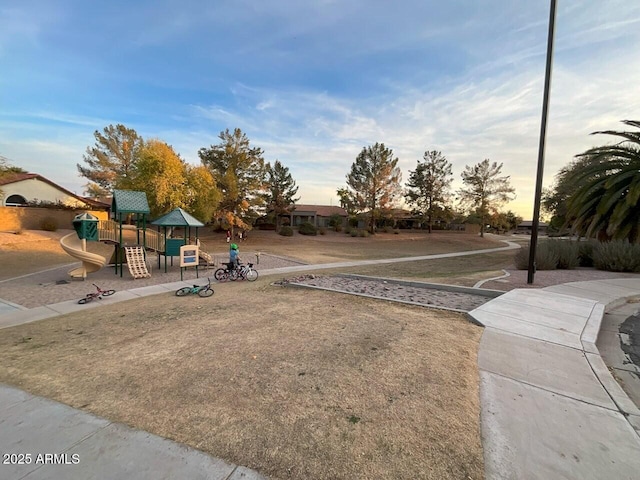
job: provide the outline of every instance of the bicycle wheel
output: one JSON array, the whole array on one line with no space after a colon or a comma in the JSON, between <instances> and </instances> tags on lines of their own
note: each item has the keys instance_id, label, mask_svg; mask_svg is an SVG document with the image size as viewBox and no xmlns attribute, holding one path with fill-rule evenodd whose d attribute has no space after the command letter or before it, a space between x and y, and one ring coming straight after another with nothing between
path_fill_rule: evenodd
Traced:
<instances>
[{"instance_id":1,"label":"bicycle wheel","mask_svg":"<svg viewBox=\"0 0 640 480\"><path fill-rule=\"evenodd\" d=\"M86 297L79 300L78 303L79 304L85 304L90 302L94 299L93 295L87 295Z\"/></svg>"},{"instance_id":2,"label":"bicycle wheel","mask_svg":"<svg viewBox=\"0 0 640 480\"><path fill-rule=\"evenodd\" d=\"M176 291L176 296L185 296L191 293L191 287L183 287Z\"/></svg>"},{"instance_id":3,"label":"bicycle wheel","mask_svg":"<svg viewBox=\"0 0 640 480\"><path fill-rule=\"evenodd\" d=\"M251 282L257 280L258 276L258 272L257 271L253 269L250 269L246 272L245 277L246 279Z\"/></svg>"},{"instance_id":4,"label":"bicycle wheel","mask_svg":"<svg viewBox=\"0 0 640 480\"><path fill-rule=\"evenodd\" d=\"M208 297L214 294L214 290L212 288L208 287L206 288L201 289L198 291L198 295L201 297Z\"/></svg>"},{"instance_id":5,"label":"bicycle wheel","mask_svg":"<svg viewBox=\"0 0 640 480\"><path fill-rule=\"evenodd\" d=\"M214 276L214 277L218 282L222 282L228 279L228 275L225 270L226 269L220 268L215 271Z\"/></svg>"},{"instance_id":6,"label":"bicycle wheel","mask_svg":"<svg viewBox=\"0 0 640 480\"><path fill-rule=\"evenodd\" d=\"M101 294L101 296L110 296L114 294L115 292L115 290L111 289L112 290L103 291Z\"/></svg>"}]
</instances>

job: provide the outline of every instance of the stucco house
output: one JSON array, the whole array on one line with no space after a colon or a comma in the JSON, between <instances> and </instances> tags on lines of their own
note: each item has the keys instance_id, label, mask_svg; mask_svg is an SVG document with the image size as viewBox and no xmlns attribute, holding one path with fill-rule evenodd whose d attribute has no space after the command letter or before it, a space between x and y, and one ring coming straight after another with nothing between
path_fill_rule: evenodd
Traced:
<instances>
[{"instance_id":1,"label":"stucco house","mask_svg":"<svg viewBox=\"0 0 640 480\"><path fill-rule=\"evenodd\" d=\"M298 226L303 223L308 222L318 227L329 227L329 222L332 216L336 215L342 218L342 224L346 225L348 214L344 208L336 206L314 205L296 204L294 209L289 216L291 226Z\"/></svg>"},{"instance_id":2,"label":"stucco house","mask_svg":"<svg viewBox=\"0 0 640 480\"><path fill-rule=\"evenodd\" d=\"M41 202L66 205L66 206L84 209L104 209L105 205L101 202L79 196L60 186L38 174L32 173L15 173L0 178L1 206L19 206Z\"/></svg>"},{"instance_id":3,"label":"stucco house","mask_svg":"<svg viewBox=\"0 0 640 480\"><path fill-rule=\"evenodd\" d=\"M515 233L520 234L532 234L533 225L533 221L523 221L516 227ZM538 229L539 234L547 234L548 224L544 222L539 222Z\"/></svg>"}]
</instances>

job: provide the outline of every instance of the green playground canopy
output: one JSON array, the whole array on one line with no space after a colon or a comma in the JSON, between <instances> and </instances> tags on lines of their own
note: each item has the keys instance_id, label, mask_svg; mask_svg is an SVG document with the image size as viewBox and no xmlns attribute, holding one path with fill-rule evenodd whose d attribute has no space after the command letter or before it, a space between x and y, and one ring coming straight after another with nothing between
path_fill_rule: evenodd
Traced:
<instances>
[{"instance_id":1,"label":"green playground canopy","mask_svg":"<svg viewBox=\"0 0 640 480\"><path fill-rule=\"evenodd\" d=\"M204 227L204 224L188 213L181 208L176 208L176 209L151 222L152 225L168 227Z\"/></svg>"},{"instance_id":2,"label":"green playground canopy","mask_svg":"<svg viewBox=\"0 0 640 480\"><path fill-rule=\"evenodd\" d=\"M180 247L188 243L191 237L190 232L191 228L195 228L195 237L197 243L198 231L198 227L204 227L204 224L188 213L181 208L177 208L172 211L149 223L158 227L158 231L162 227L164 231L165 239L165 249L164 256L165 274L167 270L167 256L171 256L171 263L173 266L173 256L180 256ZM175 227L184 227L184 238L167 238L167 228L172 228ZM158 266L160 269L160 256L158 256ZM196 276L198 267L196 263ZM182 278L182 267L181 269L181 280Z\"/></svg>"},{"instance_id":3,"label":"green playground canopy","mask_svg":"<svg viewBox=\"0 0 640 480\"><path fill-rule=\"evenodd\" d=\"M126 214L132 213L137 214L150 214L150 209L145 192L124 190L113 190L112 208L112 212L117 215L121 213Z\"/></svg>"}]
</instances>

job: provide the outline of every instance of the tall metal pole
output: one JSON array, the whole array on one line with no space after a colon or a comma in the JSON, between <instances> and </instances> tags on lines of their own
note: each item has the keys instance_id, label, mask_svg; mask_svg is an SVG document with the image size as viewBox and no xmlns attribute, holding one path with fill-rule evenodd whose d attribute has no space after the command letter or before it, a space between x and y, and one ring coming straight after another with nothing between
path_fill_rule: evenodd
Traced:
<instances>
[{"instance_id":1,"label":"tall metal pole","mask_svg":"<svg viewBox=\"0 0 640 480\"><path fill-rule=\"evenodd\" d=\"M547 51L543 104L539 146L536 185L532 229L530 245L527 284L533 284L536 267L535 261L538 235L540 210L544 167L544 158L549 99L550 86L552 67L556 6L556 0L551 0L550 9Z\"/></svg>"}]
</instances>

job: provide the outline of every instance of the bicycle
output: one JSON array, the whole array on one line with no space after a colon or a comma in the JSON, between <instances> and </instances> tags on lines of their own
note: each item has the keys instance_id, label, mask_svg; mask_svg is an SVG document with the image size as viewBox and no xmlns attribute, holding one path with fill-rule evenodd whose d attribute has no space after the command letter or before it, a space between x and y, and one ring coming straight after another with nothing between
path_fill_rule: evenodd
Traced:
<instances>
[{"instance_id":1,"label":"bicycle","mask_svg":"<svg viewBox=\"0 0 640 480\"><path fill-rule=\"evenodd\" d=\"M238 271L238 278L246 280L251 282L257 280L258 276L258 272L253 268L253 263L249 263L246 265L240 265Z\"/></svg>"},{"instance_id":2,"label":"bicycle","mask_svg":"<svg viewBox=\"0 0 640 480\"><path fill-rule=\"evenodd\" d=\"M219 282L223 282L228 280L235 281L238 279L238 269L234 268L234 263L226 263L224 268L220 268L216 270L214 274L214 278Z\"/></svg>"},{"instance_id":3,"label":"bicycle","mask_svg":"<svg viewBox=\"0 0 640 480\"><path fill-rule=\"evenodd\" d=\"M96 298L98 299L102 299L102 297L110 296L114 294L115 290L112 289L108 290L102 290L95 284L93 284L96 288L97 291L88 294L77 302L79 304L84 304L88 303L92 301Z\"/></svg>"},{"instance_id":4,"label":"bicycle","mask_svg":"<svg viewBox=\"0 0 640 480\"><path fill-rule=\"evenodd\" d=\"M191 287L183 287L177 290L175 294L177 296L185 296L191 294L196 294L202 297L208 297L214 294L214 290L211 287L211 281L209 277L207 285L194 285Z\"/></svg>"}]
</instances>

